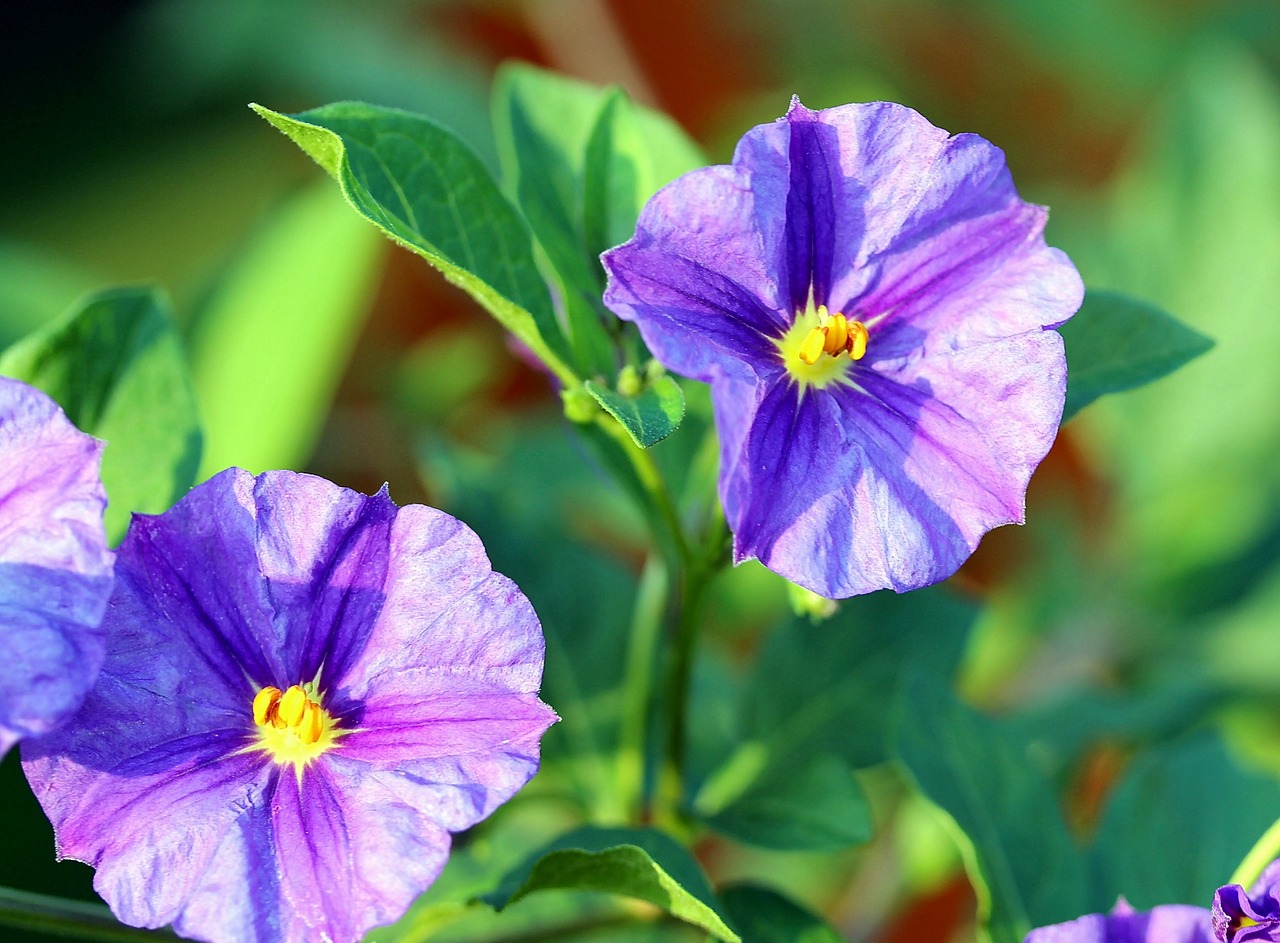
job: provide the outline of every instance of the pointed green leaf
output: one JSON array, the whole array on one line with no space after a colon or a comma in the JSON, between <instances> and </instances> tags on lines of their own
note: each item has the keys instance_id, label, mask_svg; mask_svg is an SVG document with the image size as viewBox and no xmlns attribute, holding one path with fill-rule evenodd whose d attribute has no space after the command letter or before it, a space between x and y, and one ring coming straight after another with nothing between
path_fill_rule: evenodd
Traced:
<instances>
[{"instance_id":1,"label":"pointed green leaf","mask_svg":"<svg viewBox=\"0 0 1280 943\"><path fill-rule=\"evenodd\" d=\"M650 829L611 829L587 827L568 834L536 854L506 876L496 890L483 898L498 910L535 891L551 889L602 891L647 901L728 943L741 943L739 936L726 924L708 880L686 849L665 833Z\"/></svg>"},{"instance_id":2,"label":"pointed green leaf","mask_svg":"<svg viewBox=\"0 0 1280 943\"><path fill-rule=\"evenodd\" d=\"M161 513L186 492L194 481L201 454L202 437L185 356L165 301L151 288L127 288L94 294L67 319L26 337L0 355L0 373L26 381L50 394L79 428L107 441L101 470L109 501L106 517L108 536L114 542L123 536L131 512Z\"/></svg>"},{"instance_id":3,"label":"pointed green leaf","mask_svg":"<svg viewBox=\"0 0 1280 943\"><path fill-rule=\"evenodd\" d=\"M652 195L675 178L708 162L696 143L667 115L644 108L620 92L614 91L603 102L587 148L584 187L584 223L589 250L597 254L633 237L639 211Z\"/></svg>"},{"instance_id":4,"label":"pointed green leaf","mask_svg":"<svg viewBox=\"0 0 1280 943\"><path fill-rule=\"evenodd\" d=\"M564 302L571 344L582 374L612 377L617 367L611 332L619 323L601 302L605 279L598 254L632 235L639 208L657 189L680 174L706 162L697 147L669 117L634 104L618 89L603 89L520 63L502 67L495 84L493 112L504 178L555 273Z\"/></svg>"},{"instance_id":5,"label":"pointed green leaf","mask_svg":"<svg viewBox=\"0 0 1280 943\"><path fill-rule=\"evenodd\" d=\"M661 187L683 173L707 163L701 149L668 115L636 104L617 88L604 89L524 64L508 64L501 69L495 88L495 123L505 175L518 184L524 172L548 173L556 181L555 196L558 217L571 224L572 239L583 240L587 257L593 261L601 251L631 238L640 207ZM539 170L520 158L515 131L516 115L538 143L538 151L552 162L552 170Z\"/></svg>"},{"instance_id":6,"label":"pointed green leaf","mask_svg":"<svg viewBox=\"0 0 1280 943\"><path fill-rule=\"evenodd\" d=\"M729 886L722 891L721 896L726 910L747 943L842 943L842 937L824 920L778 892L761 885L743 883Z\"/></svg>"},{"instance_id":7,"label":"pointed green leaf","mask_svg":"<svg viewBox=\"0 0 1280 943\"><path fill-rule=\"evenodd\" d=\"M747 789L723 809L706 818L707 824L718 832L749 844L776 850L836 850L869 841L873 832L870 811L866 797L847 762L833 755L820 755L803 766L778 769L753 781Z\"/></svg>"},{"instance_id":8,"label":"pointed green leaf","mask_svg":"<svg viewBox=\"0 0 1280 943\"><path fill-rule=\"evenodd\" d=\"M1089 291L1078 313L1059 328L1065 343L1069 372L1064 422L1102 395L1131 389L1163 377L1212 348L1213 341L1151 304L1115 292Z\"/></svg>"},{"instance_id":9,"label":"pointed green leaf","mask_svg":"<svg viewBox=\"0 0 1280 943\"><path fill-rule=\"evenodd\" d=\"M649 448L667 437L679 427L684 417L685 407L683 393L678 383L671 376L663 375L636 396L626 396L593 381L587 381L584 386L596 401L625 428L635 442L643 448Z\"/></svg>"},{"instance_id":10,"label":"pointed green leaf","mask_svg":"<svg viewBox=\"0 0 1280 943\"><path fill-rule=\"evenodd\" d=\"M525 222L503 196L483 163L453 134L422 117L396 110L345 101L293 116L277 113L256 104L250 107L286 135L337 180L347 201L391 238L420 255L466 291L531 350L568 385L576 381L575 373L567 366L568 350L545 284L534 260L532 240Z\"/></svg>"},{"instance_id":11,"label":"pointed green leaf","mask_svg":"<svg viewBox=\"0 0 1280 943\"><path fill-rule=\"evenodd\" d=\"M1071 840L1050 785L1030 761L1025 745L1014 739L1002 726L957 702L946 685L921 674L913 674L903 688L900 725L895 742L898 757L925 797L947 814L979 900L979 912L994 943L1020 943L1032 928L1073 919L1088 911L1089 897L1084 858Z\"/></svg>"},{"instance_id":12,"label":"pointed green leaf","mask_svg":"<svg viewBox=\"0 0 1280 943\"><path fill-rule=\"evenodd\" d=\"M605 313L601 300L604 285L603 270L588 250L582 227L581 154L597 107L598 90L527 67L507 66L500 71L494 88L494 120L506 182L553 271L564 301L569 338L577 366L586 375L612 376L617 367L613 343L605 327Z\"/></svg>"}]
</instances>

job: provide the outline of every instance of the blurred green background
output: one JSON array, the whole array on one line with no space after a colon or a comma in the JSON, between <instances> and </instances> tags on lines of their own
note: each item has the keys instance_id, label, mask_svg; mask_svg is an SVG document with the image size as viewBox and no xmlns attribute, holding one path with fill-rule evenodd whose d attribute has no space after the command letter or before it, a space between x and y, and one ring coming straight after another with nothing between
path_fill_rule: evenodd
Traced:
<instances>
[{"instance_id":1,"label":"blurred green background","mask_svg":"<svg viewBox=\"0 0 1280 943\"><path fill-rule=\"evenodd\" d=\"M1216 349L1168 379L1094 405L1067 426L1029 492L1029 527L994 532L953 584L987 603L964 657L960 688L972 704L1023 722L1082 832L1133 753L1206 727L1223 731L1238 763L1280 777L1280 190L1280 5L1273 0L378 0L148 0L86 3L6 3L0 21L4 145L0 153L0 346L61 315L89 290L151 282L170 293L189 353L206 436L202 478L226 466L304 468L366 492L388 481L398 503L426 500L470 517L501 569L535 587L536 520L561 528L579 553L611 561L593 591L626 593L644 553L642 524L600 480L564 470L578 461L545 381L511 352L496 325L418 259L393 247L353 213L314 165L245 107L252 100L283 112L351 98L418 111L451 128L496 167L487 96L496 65L515 57L598 83L619 82L638 100L670 112L720 162L746 127L782 115L793 92L813 108L884 97L909 104L949 131L976 131L1004 148L1023 197L1052 206L1048 241L1069 251L1091 288L1113 288L1151 300L1216 340ZM896 826L819 878L799 859L778 877L856 940L966 939L974 902L952 856L920 853L937 835L918 813L898 808ZM734 674L787 606L777 582L749 567L722 580L714 603L706 685ZM0 883L84 895L88 869L52 863L48 836L11 756L0 771L7 806ZM737 848L699 849L719 875L750 875L765 867ZM534 602L571 620L574 600L541 599ZM887 869L913 876L897 882L875 875ZM666 461L688 460L673 443Z\"/></svg>"}]
</instances>

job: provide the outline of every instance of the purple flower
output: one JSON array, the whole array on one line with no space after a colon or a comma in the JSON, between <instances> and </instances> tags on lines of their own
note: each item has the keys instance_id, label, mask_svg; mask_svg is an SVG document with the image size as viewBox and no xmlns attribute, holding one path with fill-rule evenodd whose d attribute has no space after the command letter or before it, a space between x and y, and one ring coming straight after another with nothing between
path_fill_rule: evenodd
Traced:
<instances>
[{"instance_id":1,"label":"purple flower","mask_svg":"<svg viewBox=\"0 0 1280 943\"><path fill-rule=\"evenodd\" d=\"M99 475L102 443L76 429L49 396L19 381L0 377L0 758L20 739L45 734L76 711L93 682L103 659L104 645L99 627L111 588L112 553L107 549L103 520L106 497Z\"/></svg>"},{"instance_id":2,"label":"purple flower","mask_svg":"<svg viewBox=\"0 0 1280 943\"><path fill-rule=\"evenodd\" d=\"M97 684L74 720L24 753L27 776L56 830L59 854L95 865L95 886L123 922L152 927L171 923L180 934L220 943L354 943L372 926L394 921L438 875L448 856L450 833L473 826L524 785L538 768L539 740L556 715L537 698L544 652L540 625L528 601L511 581L493 572L476 534L445 513L421 506L396 507L383 492L369 498L312 476L277 471L257 476L232 468L198 487L163 516L135 516L118 556L116 587L105 618L108 654Z\"/></svg>"},{"instance_id":3,"label":"purple flower","mask_svg":"<svg viewBox=\"0 0 1280 943\"><path fill-rule=\"evenodd\" d=\"M1209 911L1204 908L1186 905L1163 905L1146 912L1136 912L1122 898L1109 915L1091 914L1070 922L1037 929L1028 934L1023 943L1213 943Z\"/></svg>"},{"instance_id":4,"label":"purple flower","mask_svg":"<svg viewBox=\"0 0 1280 943\"><path fill-rule=\"evenodd\" d=\"M828 597L844 597L886 587L904 592L951 575L992 526L1023 520L1026 483L1055 437L1064 399L1066 370L1061 338L1052 329L1077 310L1084 290L1072 263L1042 240L1046 211L1018 199L1001 151L975 134L948 136L908 108L889 103L844 106L815 112L794 101L786 117L746 133L731 164L692 171L661 190L643 209L633 239L602 257L610 278L604 300L622 318L634 321L656 358L673 371L710 383L721 444L720 494L739 560L754 557L793 582Z\"/></svg>"},{"instance_id":5,"label":"purple flower","mask_svg":"<svg viewBox=\"0 0 1280 943\"><path fill-rule=\"evenodd\" d=\"M1275 861L1268 866L1248 893L1238 884L1222 886L1215 894L1212 911L1212 922L1216 939L1222 943L1249 943L1253 941L1280 941L1280 861Z\"/></svg>"}]
</instances>

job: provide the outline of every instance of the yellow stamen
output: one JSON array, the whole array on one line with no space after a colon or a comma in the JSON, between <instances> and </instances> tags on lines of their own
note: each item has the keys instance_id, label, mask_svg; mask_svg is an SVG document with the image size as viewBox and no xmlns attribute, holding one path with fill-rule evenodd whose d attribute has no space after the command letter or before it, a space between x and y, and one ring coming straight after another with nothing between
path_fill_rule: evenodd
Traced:
<instances>
[{"instance_id":1,"label":"yellow stamen","mask_svg":"<svg viewBox=\"0 0 1280 943\"><path fill-rule=\"evenodd\" d=\"M282 692L278 688L267 686L260 690L254 698L252 706L254 721L257 726L264 726L268 722L268 718L276 707L281 697Z\"/></svg>"},{"instance_id":2,"label":"yellow stamen","mask_svg":"<svg viewBox=\"0 0 1280 943\"><path fill-rule=\"evenodd\" d=\"M851 363L863 359L870 343L867 322L852 320L840 312L831 313L825 305L817 305L811 297L805 309L798 312L789 330L776 341L782 362L792 379L805 388L823 388L835 382L857 386L851 370Z\"/></svg>"},{"instance_id":3,"label":"yellow stamen","mask_svg":"<svg viewBox=\"0 0 1280 943\"><path fill-rule=\"evenodd\" d=\"M799 349L798 356L805 364L812 365L821 357L825 349L827 338L827 328L819 326L811 329L802 342Z\"/></svg>"},{"instance_id":4,"label":"yellow stamen","mask_svg":"<svg viewBox=\"0 0 1280 943\"><path fill-rule=\"evenodd\" d=\"M303 742L308 745L315 744L319 739L322 732L322 726L323 722L321 709L313 702L307 701L299 727L299 735Z\"/></svg>"},{"instance_id":5,"label":"yellow stamen","mask_svg":"<svg viewBox=\"0 0 1280 943\"><path fill-rule=\"evenodd\" d=\"M846 347L851 360L858 361L865 356L869 339L869 332L866 326L860 321L854 321L849 323L850 333Z\"/></svg>"},{"instance_id":6,"label":"yellow stamen","mask_svg":"<svg viewBox=\"0 0 1280 943\"><path fill-rule=\"evenodd\" d=\"M827 341L824 347L824 352L833 356L844 350L849 337L849 325L844 315L838 313L830 317L827 326Z\"/></svg>"},{"instance_id":7,"label":"yellow stamen","mask_svg":"<svg viewBox=\"0 0 1280 943\"><path fill-rule=\"evenodd\" d=\"M252 701L252 716L258 734L255 740L245 750L263 750L280 764L294 764L300 777L306 764L334 746L341 737L353 731L338 728L336 719L323 707L317 680L303 685L293 685L283 692L273 686L267 686L258 691Z\"/></svg>"},{"instance_id":8,"label":"yellow stamen","mask_svg":"<svg viewBox=\"0 0 1280 943\"><path fill-rule=\"evenodd\" d=\"M306 694L300 686L294 685L285 691L281 698L277 709L278 717L288 727L299 727L308 701Z\"/></svg>"}]
</instances>

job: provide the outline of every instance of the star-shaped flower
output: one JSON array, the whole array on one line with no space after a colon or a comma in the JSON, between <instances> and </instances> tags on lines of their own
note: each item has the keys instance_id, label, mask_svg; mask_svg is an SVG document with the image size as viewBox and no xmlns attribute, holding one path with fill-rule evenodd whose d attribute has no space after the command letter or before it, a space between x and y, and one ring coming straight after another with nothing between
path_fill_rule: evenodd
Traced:
<instances>
[{"instance_id":1,"label":"star-shaped flower","mask_svg":"<svg viewBox=\"0 0 1280 943\"><path fill-rule=\"evenodd\" d=\"M545 648L531 604L511 581L493 572L476 534L447 514L422 506L396 507L384 492L369 498L311 476L278 471L256 477L233 468L202 484L163 516L135 516L118 556L116 585L104 624L108 653L98 682L76 718L23 753L28 778L56 830L59 854L95 865L95 886L123 922L150 927L171 924L181 934L218 943L354 943L372 926L394 921L438 875L448 856L451 834L477 823L525 784L538 767L540 737L556 717L537 697Z\"/></svg>"},{"instance_id":2,"label":"star-shaped flower","mask_svg":"<svg viewBox=\"0 0 1280 943\"><path fill-rule=\"evenodd\" d=\"M1000 150L975 134L949 136L908 108L886 102L813 111L795 101L785 117L747 132L730 165L693 170L657 193L641 212L635 237L602 257L610 278L604 300L621 317L635 322L656 359L677 373L710 383L721 445L719 489L738 560L754 557L795 583L833 599L889 587L904 592L953 574L990 527L1023 520L1026 485L1055 437L1064 402L1066 365L1058 326L1078 309L1084 288L1069 259L1043 242L1046 211L1019 199Z\"/></svg>"},{"instance_id":3,"label":"star-shaped flower","mask_svg":"<svg viewBox=\"0 0 1280 943\"><path fill-rule=\"evenodd\" d=\"M112 584L112 554L107 548L102 516L107 501L99 475L102 443L76 429L53 400L40 391L16 380L0 377L0 758L21 738L43 735L76 711L95 678L105 650L99 628Z\"/></svg>"}]
</instances>

